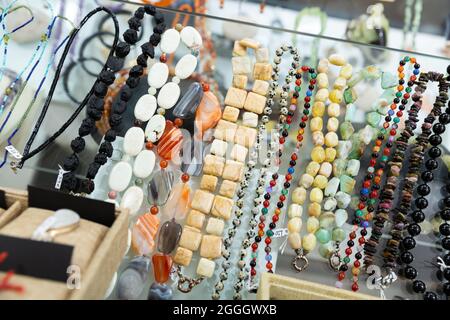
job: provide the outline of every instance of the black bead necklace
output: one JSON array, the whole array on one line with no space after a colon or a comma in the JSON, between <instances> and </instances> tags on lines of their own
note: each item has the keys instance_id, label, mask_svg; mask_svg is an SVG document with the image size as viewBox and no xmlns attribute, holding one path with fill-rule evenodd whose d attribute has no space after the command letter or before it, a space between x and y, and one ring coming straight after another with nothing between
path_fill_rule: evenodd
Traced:
<instances>
[{"instance_id":1,"label":"black bead necklace","mask_svg":"<svg viewBox=\"0 0 450 320\"><path fill-rule=\"evenodd\" d=\"M416 208L422 213L428 206L428 201L426 197L431 193L430 185L434 179L433 171L438 170L438 162L436 159L440 157L442 152L439 146L442 142L441 134L445 132L446 126L450 121L450 102L448 108L439 117L439 122L434 124L432 129L433 133L429 139L431 146L428 151L428 155L429 159L425 162L425 166L426 170L422 172L421 177L423 183L419 185L416 189L418 196L414 201ZM416 242L414 238L420 235L421 229L419 223L423 221L423 215L414 214L411 218L411 221L407 227L407 231L409 235L402 240L402 247L403 251L400 256L401 261L406 265L403 269L403 275L408 279L412 281L412 288L415 293L422 293L424 300L437 300L439 296L435 293L427 290L424 282L416 279L418 275L417 270L411 264L415 260L411 250L415 248ZM450 197L445 197L444 202L446 207L441 213L445 221L440 227L441 242L444 250L450 250L450 224L446 223L450 216L447 211L450 206ZM444 276L447 281L450 281L450 268L445 268L444 272ZM450 267L450 255L446 254L442 259L446 265L445 261L449 262ZM444 288L450 289L450 283L447 282L444 286ZM450 183L446 186L450 190Z\"/></svg>"}]
</instances>

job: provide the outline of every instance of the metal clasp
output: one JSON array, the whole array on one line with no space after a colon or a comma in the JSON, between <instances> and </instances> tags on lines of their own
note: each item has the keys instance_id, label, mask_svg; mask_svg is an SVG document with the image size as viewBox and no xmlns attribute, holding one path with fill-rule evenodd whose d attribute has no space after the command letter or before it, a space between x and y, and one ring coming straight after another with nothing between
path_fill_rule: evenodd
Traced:
<instances>
[{"instance_id":1,"label":"metal clasp","mask_svg":"<svg viewBox=\"0 0 450 320\"><path fill-rule=\"evenodd\" d=\"M293 268L298 272L301 272L305 270L309 265L309 261L304 253L300 250L296 250L297 256L293 259L292 264Z\"/></svg>"},{"instance_id":2,"label":"metal clasp","mask_svg":"<svg viewBox=\"0 0 450 320\"><path fill-rule=\"evenodd\" d=\"M336 246L336 247L334 251L328 260L330 268L334 271L339 271L342 264L341 258L339 250L339 244L337 241Z\"/></svg>"}]
</instances>

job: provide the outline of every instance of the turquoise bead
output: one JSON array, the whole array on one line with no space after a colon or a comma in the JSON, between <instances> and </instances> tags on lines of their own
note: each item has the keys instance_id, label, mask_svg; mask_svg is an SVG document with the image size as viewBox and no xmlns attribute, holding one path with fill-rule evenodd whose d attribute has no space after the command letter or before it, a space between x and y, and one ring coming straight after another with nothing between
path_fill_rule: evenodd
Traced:
<instances>
[{"instance_id":1,"label":"turquoise bead","mask_svg":"<svg viewBox=\"0 0 450 320\"><path fill-rule=\"evenodd\" d=\"M328 243L331 239L331 235L329 230L321 228L315 233L315 235L316 237L319 242L319 243L324 244Z\"/></svg>"}]
</instances>

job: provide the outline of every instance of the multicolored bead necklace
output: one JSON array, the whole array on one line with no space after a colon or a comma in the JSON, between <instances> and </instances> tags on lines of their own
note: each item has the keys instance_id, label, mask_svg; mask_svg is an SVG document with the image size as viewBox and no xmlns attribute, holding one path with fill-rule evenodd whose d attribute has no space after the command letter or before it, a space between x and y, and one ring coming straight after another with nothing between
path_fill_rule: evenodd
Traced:
<instances>
[{"instance_id":1,"label":"multicolored bead necklace","mask_svg":"<svg viewBox=\"0 0 450 320\"><path fill-rule=\"evenodd\" d=\"M376 139L375 144L365 179L360 194L360 200L358 208L355 212L355 218L353 224L353 229L349 235L349 239L345 253L336 284L337 287L341 287L348 267L355 243L354 241L357 237L356 232L360 225L362 228L358 241L359 245L355 257L352 270L353 278L353 283L351 288L354 292L359 290L358 283L358 277L360 270L362 255L362 246L364 245L371 214L376 209L374 208L380 187L385 166L388 160L395 136L397 133L398 125L408 102L412 88L419 72L420 65L416 63L416 58L405 57L400 61L398 69L398 76L401 82L397 88L396 97L391 105L380 133ZM404 86L404 66L408 63L414 66L413 75L411 75L406 88ZM381 147L386 138L388 134L388 141L383 149L379 169L375 170L377 159L380 155ZM374 184L371 191L370 188L373 180ZM362 210L367 209L367 214ZM398 106L399 111L396 112ZM403 93L404 89L407 92Z\"/></svg>"},{"instance_id":2,"label":"multicolored bead necklace","mask_svg":"<svg viewBox=\"0 0 450 320\"><path fill-rule=\"evenodd\" d=\"M252 259L250 262L252 280L256 277L257 272L256 268L257 260L257 250L265 235L264 243L266 244L265 250L266 254L266 271L273 274L273 268L271 252L271 247L272 239L276 225L280 218L281 211L287 198L297 163L300 149L303 145L303 137L307 122L309 118L311 104L310 103L312 94L315 87L317 76L314 69L307 66L304 66L297 71L295 92L291 102L290 110L294 112L297 107L297 100L301 87L301 82L302 73L309 72L310 76L309 84L304 101L305 101L303 113L299 127L296 146L290 157L289 165L281 193L272 217L272 221L265 232L266 227L265 222L269 211L271 194L277 183L278 177L277 173L274 174L264 197L263 208L261 211L260 221L258 233L252 245ZM287 118L287 124L292 123L292 118ZM284 143L285 138L280 136L280 142ZM282 154L280 151L279 155L281 159Z\"/></svg>"}]
</instances>

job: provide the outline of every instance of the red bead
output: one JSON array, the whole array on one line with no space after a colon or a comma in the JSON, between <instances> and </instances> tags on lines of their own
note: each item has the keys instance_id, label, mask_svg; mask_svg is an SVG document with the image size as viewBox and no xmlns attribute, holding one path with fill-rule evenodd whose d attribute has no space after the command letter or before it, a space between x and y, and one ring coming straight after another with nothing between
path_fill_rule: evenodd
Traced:
<instances>
[{"instance_id":1,"label":"red bead","mask_svg":"<svg viewBox=\"0 0 450 320\"><path fill-rule=\"evenodd\" d=\"M383 151L383 154L387 156L391 155L390 154L390 149L389 148L385 148Z\"/></svg>"},{"instance_id":2,"label":"red bead","mask_svg":"<svg viewBox=\"0 0 450 320\"><path fill-rule=\"evenodd\" d=\"M255 252L258 248L258 244L257 243L253 243L252 246L252 248Z\"/></svg>"},{"instance_id":3,"label":"red bead","mask_svg":"<svg viewBox=\"0 0 450 320\"><path fill-rule=\"evenodd\" d=\"M279 218L279 216L277 215L273 215L272 220L274 223L278 222Z\"/></svg>"},{"instance_id":4,"label":"red bead","mask_svg":"<svg viewBox=\"0 0 450 320\"><path fill-rule=\"evenodd\" d=\"M372 191L370 194L370 198L375 199L373 198L377 198L378 194L377 191Z\"/></svg>"},{"instance_id":5,"label":"red bead","mask_svg":"<svg viewBox=\"0 0 450 320\"><path fill-rule=\"evenodd\" d=\"M267 262L266 267L268 270L271 270L273 266L271 262Z\"/></svg>"},{"instance_id":6,"label":"red bead","mask_svg":"<svg viewBox=\"0 0 450 320\"><path fill-rule=\"evenodd\" d=\"M345 251L346 255L349 256L352 254L352 249L351 248L347 248Z\"/></svg>"},{"instance_id":7,"label":"red bead","mask_svg":"<svg viewBox=\"0 0 450 320\"><path fill-rule=\"evenodd\" d=\"M163 169L167 168L168 166L168 162L166 160L162 160L160 163L160 167Z\"/></svg>"},{"instance_id":8,"label":"red bead","mask_svg":"<svg viewBox=\"0 0 450 320\"><path fill-rule=\"evenodd\" d=\"M309 67L307 66L302 66L302 71L305 72L309 70Z\"/></svg>"},{"instance_id":9,"label":"red bead","mask_svg":"<svg viewBox=\"0 0 450 320\"><path fill-rule=\"evenodd\" d=\"M258 225L259 229L264 229L265 228L265 224L263 223L261 223Z\"/></svg>"},{"instance_id":10,"label":"red bead","mask_svg":"<svg viewBox=\"0 0 450 320\"><path fill-rule=\"evenodd\" d=\"M270 206L270 202L266 200L266 201L263 202L263 206L266 208L268 208Z\"/></svg>"},{"instance_id":11,"label":"red bead","mask_svg":"<svg viewBox=\"0 0 450 320\"><path fill-rule=\"evenodd\" d=\"M279 198L280 201L284 202L286 199L287 198L283 195L282 194Z\"/></svg>"},{"instance_id":12,"label":"red bead","mask_svg":"<svg viewBox=\"0 0 450 320\"><path fill-rule=\"evenodd\" d=\"M287 174L285 178L286 181L288 181L292 180L292 176L289 174Z\"/></svg>"},{"instance_id":13,"label":"red bead","mask_svg":"<svg viewBox=\"0 0 450 320\"><path fill-rule=\"evenodd\" d=\"M204 92L206 92L210 90L210 87L208 83L202 83L202 88Z\"/></svg>"},{"instance_id":14,"label":"red bead","mask_svg":"<svg viewBox=\"0 0 450 320\"><path fill-rule=\"evenodd\" d=\"M300 79L297 79L295 83L297 86L300 86L302 82Z\"/></svg>"},{"instance_id":15,"label":"red bead","mask_svg":"<svg viewBox=\"0 0 450 320\"><path fill-rule=\"evenodd\" d=\"M285 138L284 137L280 137L279 142L280 144L284 144L285 142Z\"/></svg>"},{"instance_id":16,"label":"red bead","mask_svg":"<svg viewBox=\"0 0 450 320\"><path fill-rule=\"evenodd\" d=\"M176 118L174 121L174 125L179 128L183 126L183 120L179 118Z\"/></svg>"},{"instance_id":17,"label":"red bead","mask_svg":"<svg viewBox=\"0 0 450 320\"><path fill-rule=\"evenodd\" d=\"M315 85L317 81L315 80L317 79L314 79L310 80L310 83L313 85Z\"/></svg>"},{"instance_id":18,"label":"red bead","mask_svg":"<svg viewBox=\"0 0 450 320\"><path fill-rule=\"evenodd\" d=\"M304 98L304 101L309 102L311 101L311 97L307 96Z\"/></svg>"},{"instance_id":19,"label":"red bead","mask_svg":"<svg viewBox=\"0 0 450 320\"><path fill-rule=\"evenodd\" d=\"M352 291L354 291L355 292L359 290L358 284L356 283L357 282L353 283L352 287Z\"/></svg>"},{"instance_id":20,"label":"red bead","mask_svg":"<svg viewBox=\"0 0 450 320\"><path fill-rule=\"evenodd\" d=\"M418 78L414 75L412 75L410 78L411 81L414 81Z\"/></svg>"},{"instance_id":21,"label":"red bead","mask_svg":"<svg viewBox=\"0 0 450 320\"><path fill-rule=\"evenodd\" d=\"M271 180L270 182L270 186L274 187L276 185L276 181L275 180Z\"/></svg>"},{"instance_id":22,"label":"red bead","mask_svg":"<svg viewBox=\"0 0 450 320\"><path fill-rule=\"evenodd\" d=\"M167 282L168 281L170 276L170 272L172 268L173 263L172 259L169 255L165 255L161 253L156 253L158 254L153 255L152 260L154 275L155 281L162 284Z\"/></svg>"},{"instance_id":23,"label":"red bead","mask_svg":"<svg viewBox=\"0 0 450 320\"><path fill-rule=\"evenodd\" d=\"M291 159L291 160L295 160L294 161L298 159L298 158L297 154L292 154Z\"/></svg>"},{"instance_id":24,"label":"red bead","mask_svg":"<svg viewBox=\"0 0 450 320\"><path fill-rule=\"evenodd\" d=\"M364 181L363 185L365 188L369 188L371 184L371 181L369 180L365 180L367 181Z\"/></svg>"},{"instance_id":25,"label":"red bead","mask_svg":"<svg viewBox=\"0 0 450 320\"><path fill-rule=\"evenodd\" d=\"M289 124L293 123L292 122L292 118L293 117L289 116L286 118L286 122Z\"/></svg>"},{"instance_id":26,"label":"red bead","mask_svg":"<svg viewBox=\"0 0 450 320\"><path fill-rule=\"evenodd\" d=\"M360 261L359 260L355 260L354 265L354 267L359 268L360 266Z\"/></svg>"},{"instance_id":27,"label":"red bead","mask_svg":"<svg viewBox=\"0 0 450 320\"><path fill-rule=\"evenodd\" d=\"M149 141L148 143L147 141L145 146L147 150L152 150L154 146L152 142Z\"/></svg>"},{"instance_id":28,"label":"red bead","mask_svg":"<svg viewBox=\"0 0 450 320\"><path fill-rule=\"evenodd\" d=\"M297 138L298 141L301 142L303 141L303 136L302 135L298 135Z\"/></svg>"},{"instance_id":29,"label":"red bead","mask_svg":"<svg viewBox=\"0 0 450 320\"><path fill-rule=\"evenodd\" d=\"M304 122L307 122L308 118L308 116L304 115L302 118L303 123Z\"/></svg>"},{"instance_id":30,"label":"red bead","mask_svg":"<svg viewBox=\"0 0 450 320\"><path fill-rule=\"evenodd\" d=\"M398 111L396 115L398 116L396 117L402 117L403 116L403 112L402 111Z\"/></svg>"},{"instance_id":31,"label":"red bead","mask_svg":"<svg viewBox=\"0 0 450 320\"><path fill-rule=\"evenodd\" d=\"M349 236L350 236L351 239L355 239L356 237L356 233L353 231L352 231Z\"/></svg>"},{"instance_id":32,"label":"red bead","mask_svg":"<svg viewBox=\"0 0 450 320\"><path fill-rule=\"evenodd\" d=\"M360 245L363 245L365 242L365 238L364 237L360 237L358 240Z\"/></svg>"},{"instance_id":33,"label":"red bead","mask_svg":"<svg viewBox=\"0 0 450 320\"><path fill-rule=\"evenodd\" d=\"M256 271L253 267L251 270L251 276L254 276L252 277L256 276Z\"/></svg>"},{"instance_id":34,"label":"red bead","mask_svg":"<svg viewBox=\"0 0 450 320\"><path fill-rule=\"evenodd\" d=\"M268 237L265 239L265 243L268 245L272 243L270 242L272 242L270 237Z\"/></svg>"},{"instance_id":35,"label":"red bead","mask_svg":"<svg viewBox=\"0 0 450 320\"><path fill-rule=\"evenodd\" d=\"M405 93L404 96L405 99L409 99L410 98L410 94L409 93Z\"/></svg>"},{"instance_id":36,"label":"red bead","mask_svg":"<svg viewBox=\"0 0 450 320\"><path fill-rule=\"evenodd\" d=\"M396 135L396 131L397 130L394 129L390 130L390 134L391 136L395 136Z\"/></svg>"},{"instance_id":37,"label":"red bead","mask_svg":"<svg viewBox=\"0 0 450 320\"><path fill-rule=\"evenodd\" d=\"M150 213L153 215L157 215L159 212L159 210L157 206L152 206L150 210Z\"/></svg>"},{"instance_id":38,"label":"red bead","mask_svg":"<svg viewBox=\"0 0 450 320\"><path fill-rule=\"evenodd\" d=\"M371 159L369 164L372 168L373 167L376 165L376 159Z\"/></svg>"},{"instance_id":39,"label":"red bead","mask_svg":"<svg viewBox=\"0 0 450 320\"><path fill-rule=\"evenodd\" d=\"M345 272L341 272L343 271L339 272L338 277L338 278L341 282L344 278L345 280Z\"/></svg>"},{"instance_id":40,"label":"red bead","mask_svg":"<svg viewBox=\"0 0 450 320\"><path fill-rule=\"evenodd\" d=\"M160 62L165 63L167 62L167 57L165 53L163 53L160 57Z\"/></svg>"},{"instance_id":41,"label":"red bead","mask_svg":"<svg viewBox=\"0 0 450 320\"><path fill-rule=\"evenodd\" d=\"M190 180L190 176L188 174L184 173L181 177L182 181L185 183L186 183Z\"/></svg>"},{"instance_id":42,"label":"red bead","mask_svg":"<svg viewBox=\"0 0 450 320\"><path fill-rule=\"evenodd\" d=\"M361 202L358 204L358 208L361 210L363 210L365 208L365 204Z\"/></svg>"}]
</instances>

